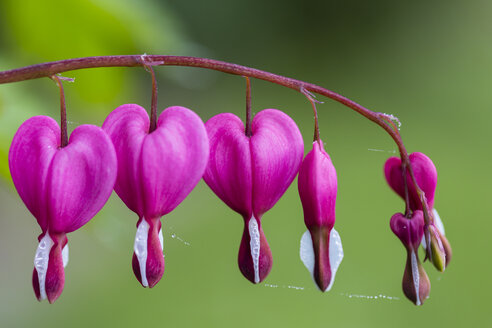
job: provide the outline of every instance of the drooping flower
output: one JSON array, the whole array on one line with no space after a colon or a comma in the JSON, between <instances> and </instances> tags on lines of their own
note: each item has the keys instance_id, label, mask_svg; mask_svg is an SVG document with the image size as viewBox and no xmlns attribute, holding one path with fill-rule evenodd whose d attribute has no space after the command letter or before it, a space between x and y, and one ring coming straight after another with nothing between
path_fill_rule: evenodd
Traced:
<instances>
[{"instance_id":1,"label":"drooping flower","mask_svg":"<svg viewBox=\"0 0 492 328\"><path fill-rule=\"evenodd\" d=\"M390 221L390 225L391 229L404 245L407 252L407 257L405 269L402 282L402 286L405 296L416 305L421 305L428 298L430 291L430 281L418 257L418 249L424 234L424 225L425 225L423 213L420 209L413 212L411 219L400 213L393 215Z\"/></svg>"},{"instance_id":2,"label":"drooping flower","mask_svg":"<svg viewBox=\"0 0 492 328\"><path fill-rule=\"evenodd\" d=\"M68 260L67 234L78 229L88 222L105 204L111 193L115 182L117 166L115 150L109 138L101 128L90 125L81 125L72 132L67 146L61 148L60 135L60 128L55 120L46 116L37 116L29 119L20 126L12 141L9 153L9 166L14 184L21 198L40 226L42 231L39 237L39 243L34 260L33 285L36 296L40 301L47 298L51 304L59 297L63 290L65 279L64 268Z\"/></svg>"},{"instance_id":3,"label":"drooping flower","mask_svg":"<svg viewBox=\"0 0 492 328\"><path fill-rule=\"evenodd\" d=\"M409 159L418 187L425 193L426 209L422 207L422 203L413 183L410 175L408 171L406 184L408 188L409 203L411 211L419 210L428 211L423 213L429 217L430 223L425 227L425 231L423 243L424 248L428 251L428 255L434 265L439 271L443 271L451 259L452 251L449 243L446 238L443 224L434 206L435 191L437 183L437 171L431 159L422 153L416 152L409 155ZM405 200L405 183L402 170L401 159L397 157L391 157L386 161L384 169L386 179L391 188ZM430 249L427 248L430 244Z\"/></svg>"},{"instance_id":4,"label":"drooping flower","mask_svg":"<svg viewBox=\"0 0 492 328\"><path fill-rule=\"evenodd\" d=\"M270 271L272 264L272 257L270 249L262 229L261 220L264 213L271 209L284 193L295 177L297 173L303 157L303 144L302 137L298 128L294 121L284 113L275 109L265 109L256 114L252 122L250 138L245 133L245 127L241 119L230 113L223 113L215 116L206 122L206 127L210 141L210 159L204 175L204 180L218 197L232 209L244 217L244 229L238 256L238 264L241 272L249 280L254 283L258 283L264 280Z\"/></svg>"},{"instance_id":5,"label":"drooping flower","mask_svg":"<svg viewBox=\"0 0 492 328\"><path fill-rule=\"evenodd\" d=\"M176 106L165 109L159 117L156 129L149 134L150 121L146 110L136 104L126 104L117 108L108 116L103 125L103 129L108 133L115 147L118 160L118 174L115 186L115 191L129 209L138 215L137 229L132 263L134 272L139 282L145 287L153 287L162 277L164 270L163 241L160 217L169 213L181 203L201 179L207 163L209 151L208 137L203 123L198 115L184 107Z\"/></svg>"},{"instance_id":6,"label":"drooping flower","mask_svg":"<svg viewBox=\"0 0 492 328\"><path fill-rule=\"evenodd\" d=\"M298 189L304 212L304 221L308 229L302 237L300 253L301 259L312 275L315 282L322 292L330 290L334 281L336 272L343 258L343 250L339 233L333 228L335 221L335 207L337 192L337 174L329 155L325 152L322 142L318 140L313 142L313 148L306 156L300 167L298 179Z\"/></svg>"}]
</instances>

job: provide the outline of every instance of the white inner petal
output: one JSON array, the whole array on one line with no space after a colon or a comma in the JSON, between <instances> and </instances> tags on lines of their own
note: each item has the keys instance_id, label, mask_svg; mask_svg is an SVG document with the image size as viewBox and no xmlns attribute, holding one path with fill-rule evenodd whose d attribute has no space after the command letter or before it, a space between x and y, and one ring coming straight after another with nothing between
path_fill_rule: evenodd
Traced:
<instances>
[{"instance_id":1,"label":"white inner petal","mask_svg":"<svg viewBox=\"0 0 492 328\"><path fill-rule=\"evenodd\" d=\"M46 233L44 237L40 241L35 254L34 261L34 266L36 269L38 275L38 279L40 291L40 299L43 300L47 298L45 287L46 275L48 267L50 250L54 244L53 240L50 238L49 233Z\"/></svg>"},{"instance_id":2,"label":"white inner petal","mask_svg":"<svg viewBox=\"0 0 492 328\"><path fill-rule=\"evenodd\" d=\"M62 250L62 255L63 265L64 269L67 265L69 260L69 253L68 242Z\"/></svg>"},{"instance_id":3,"label":"white inner petal","mask_svg":"<svg viewBox=\"0 0 492 328\"><path fill-rule=\"evenodd\" d=\"M329 291L334 283L336 273L341 262L342 262L344 255L341 239L339 233L333 228L330 233L329 252L330 260L331 274L332 272L331 280L329 285L325 291Z\"/></svg>"},{"instance_id":4,"label":"white inner petal","mask_svg":"<svg viewBox=\"0 0 492 328\"><path fill-rule=\"evenodd\" d=\"M334 282L336 273L344 255L343 249L340 236L338 232L333 228L330 233L329 251L329 255L331 274L331 279L330 283L326 289L325 292L330 290ZM314 282L314 277L315 257L312 238L310 233L308 229L303 235L301 239L300 246L300 256L301 260L311 274Z\"/></svg>"},{"instance_id":5,"label":"white inner petal","mask_svg":"<svg viewBox=\"0 0 492 328\"><path fill-rule=\"evenodd\" d=\"M162 227L159 231L158 237L160 242L161 250L163 250L163 238Z\"/></svg>"},{"instance_id":6,"label":"white inner petal","mask_svg":"<svg viewBox=\"0 0 492 328\"><path fill-rule=\"evenodd\" d=\"M248 227L250 238L250 248L251 256L253 261L254 273L255 276L254 281L255 283L259 283L260 279L259 272L259 267L260 245L260 238L259 227L254 216L249 220Z\"/></svg>"},{"instance_id":7,"label":"white inner petal","mask_svg":"<svg viewBox=\"0 0 492 328\"><path fill-rule=\"evenodd\" d=\"M300 256L301 260L305 266L314 278L315 255L314 254L313 244L310 232L307 230L302 236L300 243Z\"/></svg>"},{"instance_id":8,"label":"white inner petal","mask_svg":"<svg viewBox=\"0 0 492 328\"><path fill-rule=\"evenodd\" d=\"M436 209L434 207L433 209L433 213L434 221L435 225L440 232L443 236L445 235L445 231L443 223ZM421 242L421 246L422 246L425 251L427 246L426 242L425 233L424 235Z\"/></svg>"},{"instance_id":9,"label":"white inner petal","mask_svg":"<svg viewBox=\"0 0 492 328\"><path fill-rule=\"evenodd\" d=\"M148 287L148 281L146 275L147 248L147 244L148 234L150 226L145 219L142 219L140 224L138 225L134 244L134 251L139 263L140 272L142 285L145 287Z\"/></svg>"},{"instance_id":10,"label":"white inner petal","mask_svg":"<svg viewBox=\"0 0 492 328\"><path fill-rule=\"evenodd\" d=\"M445 231L443 223L438 213L434 207L433 212L434 218L436 227L438 228L442 235L445 235Z\"/></svg>"},{"instance_id":11,"label":"white inner petal","mask_svg":"<svg viewBox=\"0 0 492 328\"><path fill-rule=\"evenodd\" d=\"M419 294L419 280L420 280L418 264L415 252L412 249L411 254L411 267L413 280L416 296L416 305L421 305Z\"/></svg>"}]
</instances>

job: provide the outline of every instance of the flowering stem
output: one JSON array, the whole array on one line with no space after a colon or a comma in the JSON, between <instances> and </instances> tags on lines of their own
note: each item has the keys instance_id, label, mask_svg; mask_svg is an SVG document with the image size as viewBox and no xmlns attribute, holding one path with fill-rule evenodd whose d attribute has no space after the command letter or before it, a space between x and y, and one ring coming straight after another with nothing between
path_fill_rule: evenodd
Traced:
<instances>
[{"instance_id":1,"label":"flowering stem","mask_svg":"<svg viewBox=\"0 0 492 328\"><path fill-rule=\"evenodd\" d=\"M155 55L146 55L145 58L151 61L156 65L198 67L224 72L230 74L244 76L264 80L290 88L300 92L303 90L322 95L343 104L357 112L380 126L390 135L397 145L403 162L409 164L408 155L399 135L396 131L391 128L382 117L381 113L373 112L351 100L337 93L317 85L248 67L216 60L196 57L177 56ZM33 65L21 68L0 72L0 84L15 82L44 77L50 77L55 74L74 70L101 67L131 67L142 66L142 55L123 55L121 56L101 56L70 59Z\"/></svg>"},{"instance_id":2,"label":"flowering stem","mask_svg":"<svg viewBox=\"0 0 492 328\"><path fill-rule=\"evenodd\" d=\"M245 133L247 137L251 137L252 133L251 126L252 122L251 103L251 85L249 77L245 76L246 82L246 122Z\"/></svg>"},{"instance_id":3,"label":"flowering stem","mask_svg":"<svg viewBox=\"0 0 492 328\"><path fill-rule=\"evenodd\" d=\"M152 82L152 88L151 109L150 124L149 133L151 133L156 129L157 125L157 107L158 93L157 84L156 80L155 73L152 66L156 64L147 61L147 57L146 55L142 55L140 59L146 71L147 71L151 74Z\"/></svg>"},{"instance_id":4,"label":"flowering stem","mask_svg":"<svg viewBox=\"0 0 492 328\"><path fill-rule=\"evenodd\" d=\"M317 102L314 98L314 97L309 91L302 89L301 88L301 93L305 95L308 100L311 104L313 112L314 118L314 131L313 142L316 141L320 144L319 124L318 119L318 115L315 102L316 103Z\"/></svg>"},{"instance_id":5,"label":"flowering stem","mask_svg":"<svg viewBox=\"0 0 492 328\"><path fill-rule=\"evenodd\" d=\"M51 78L57 85L59 87L60 97L60 115L61 137L61 145L60 147L62 148L68 145L67 119L66 118L66 105L65 100L64 91L61 79L56 75L52 75Z\"/></svg>"}]
</instances>

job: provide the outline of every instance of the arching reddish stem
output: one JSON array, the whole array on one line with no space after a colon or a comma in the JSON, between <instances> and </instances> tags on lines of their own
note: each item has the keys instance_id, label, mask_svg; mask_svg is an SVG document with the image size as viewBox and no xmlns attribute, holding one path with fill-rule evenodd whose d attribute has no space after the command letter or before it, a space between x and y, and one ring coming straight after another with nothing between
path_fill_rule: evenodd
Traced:
<instances>
[{"instance_id":1,"label":"arching reddish stem","mask_svg":"<svg viewBox=\"0 0 492 328\"><path fill-rule=\"evenodd\" d=\"M163 66L178 66L197 67L219 71L226 73L264 80L290 88L300 92L304 90L330 98L352 109L382 127L392 138L398 146L402 162L406 164L419 195L425 196L415 181L407 152L398 132L383 118L384 114L373 112L353 101L337 93L317 85L252 68L236 64L205 58L181 56L153 55L145 55L145 59ZM103 67L135 67L144 65L141 55L122 55L120 56L102 56L78 58L45 63L0 72L0 84L15 82L44 77L50 77L58 73L81 69Z\"/></svg>"}]
</instances>

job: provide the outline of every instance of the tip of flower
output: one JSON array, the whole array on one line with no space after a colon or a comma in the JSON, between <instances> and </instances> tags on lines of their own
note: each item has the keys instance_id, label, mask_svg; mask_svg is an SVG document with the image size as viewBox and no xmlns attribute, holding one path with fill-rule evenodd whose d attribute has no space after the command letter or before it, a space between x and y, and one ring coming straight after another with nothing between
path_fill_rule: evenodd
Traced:
<instances>
[{"instance_id":1,"label":"tip of flower","mask_svg":"<svg viewBox=\"0 0 492 328\"><path fill-rule=\"evenodd\" d=\"M150 264L148 260L147 263L145 272L145 276L142 275L140 268L141 267L138 258L134 252L132 260L132 265L133 271L135 276L139 282L144 288L148 287L149 288L153 288L161 279L163 275L164 271L164 258L162 264L157 262Z\"/></svg>"},{"instance_id":2,"label":"tip of flower","mask_svg":"<svg viewBox=\"0 0 492 328\"><path fill-rule=\"evenodd\" d=\"M418 256L414 250L408 251L407 261L402 282L402 288L405 296L417 306L422 305L425 300L429 297L430 289L430 283L429 279L418 258Z\"/></svg>"},{"instance_id":3,"label":"tip of flower","mask_svg":"<svg viewBox=\"0 0 492 328\"><path fill-rule=\"evenodd\" d=\"M330 230L325 227L314 229L305 232L301 239L300 256L302 261L311 274L315 283L322 292L329 291L333 285L336 273L344 255L340 236L334 228Z\"/></svg>"},{"instance_id":4,"label":"tip of flower","mask_svg":"<svg viewBox=\"0 0 492 328\"><path fill-rule=\"evenodd\" d=\"M63 291L65 279L64 272L64 267L68 259L68 249L66 244L67 240L65 234L58 235L53 239L47 232L40 241L34 260L34 266L32 278L33 287L36 298L40 301L47 299L52 304L57 300Z\"/></svg>"},{"instance_id":5,"label":"tip of flower","mask_svg":"<svg viewBox=\"0 0 492 328\"><path fill-rule=\"evenodd\" d=\"M245 222L245 226L240 246L238 257L238 265L243 276L253 283L257 284L263 281L268 275L271 270L273 260L270 248L261 227L255 217L253 217Z\"/></svg>"},{"instance_id":6,"label":"tip of flower","mask_svg":"<svg viewBox=\"0 0 492 328\"><path fill-rule=\"evenodd\" d=\"M137 227L137 231L134 244L134 251L132 261L132 265L135 276L142 286L152 288L159 282L163 275L165 267L165 262L163 252L163 240L161 226L159 220L151 220L141 219Z\"/></svg>"}]
</instances>

